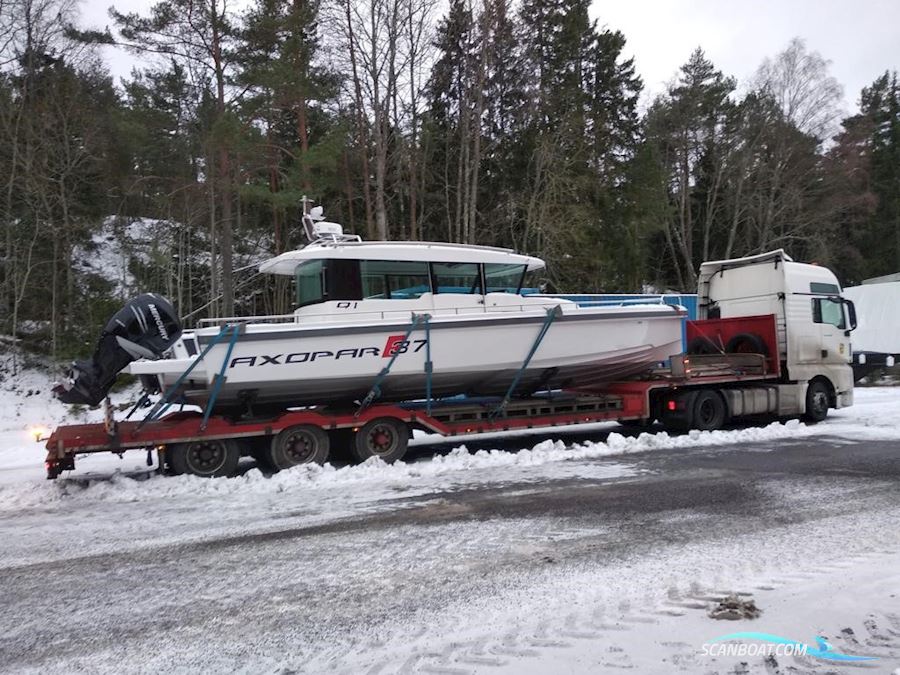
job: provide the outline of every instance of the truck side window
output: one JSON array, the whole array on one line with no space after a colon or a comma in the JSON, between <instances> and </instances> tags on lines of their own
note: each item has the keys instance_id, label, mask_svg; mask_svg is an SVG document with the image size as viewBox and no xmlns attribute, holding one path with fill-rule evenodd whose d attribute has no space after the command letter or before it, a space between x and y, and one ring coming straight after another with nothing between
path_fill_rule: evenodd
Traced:
<instances>
[{"instance_id":1,"label":"truck side window","mask_svg":"<svg viewBox=\"0 0 900 675\"><path fill-rule=\"evenodd\" d=\"M841 329L846 328L842 304L838 301L833 300L829 298L812 298L813 319L814 323L829 324Z\"/></svg>"}]
</instances>

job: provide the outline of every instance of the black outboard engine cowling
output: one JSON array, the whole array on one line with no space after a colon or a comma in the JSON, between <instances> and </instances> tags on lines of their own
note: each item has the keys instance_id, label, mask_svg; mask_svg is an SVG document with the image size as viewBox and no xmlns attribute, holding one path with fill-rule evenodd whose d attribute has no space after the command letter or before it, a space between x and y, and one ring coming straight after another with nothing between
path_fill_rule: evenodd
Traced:
<instances>
[{"instance_id":1,"label":"black outboard engine cowling","mask_svg":"<svg viewBox=\"0 0 900 675\"><path fill-rule=\"evenodd\" d=\"M99 405L106 396L120 371L137 358L157 359L177 341L182 332L182 327L172 304L159 294L147 293L134 298L112 317L106 325L91 359L75 361L68 375L68 383L55 386L53 392L62 402L74 404Z\"/></svg>"}]
</instances>

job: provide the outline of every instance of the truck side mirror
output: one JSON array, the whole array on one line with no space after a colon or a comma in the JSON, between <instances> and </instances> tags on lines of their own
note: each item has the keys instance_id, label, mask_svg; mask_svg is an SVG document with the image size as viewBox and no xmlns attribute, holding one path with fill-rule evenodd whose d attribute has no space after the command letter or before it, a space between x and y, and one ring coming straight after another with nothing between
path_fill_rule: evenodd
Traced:
<instances>
[{"instance_id":1,"label":"truck side mirror","mask_svg":"<svg viewBox=\"0 0 900 675\"><path fill-rule=\"evenodd\" d=\"M848 333L856 329L857 327L857 320L855 308L853 301L847 299L841 298L841 302L847 306L848 314L849 328Z\"/></svg>"}]
</instances>

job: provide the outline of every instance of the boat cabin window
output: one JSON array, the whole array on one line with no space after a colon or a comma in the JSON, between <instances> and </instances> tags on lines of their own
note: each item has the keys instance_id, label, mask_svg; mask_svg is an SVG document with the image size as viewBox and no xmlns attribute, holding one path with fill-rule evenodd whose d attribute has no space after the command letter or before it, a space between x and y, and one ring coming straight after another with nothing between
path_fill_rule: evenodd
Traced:
<instances>
[{"instance_id":1,"label":"boat cabin window","mask_svg":"<svg viewBox=\"0 0 900 675\"><path fill-rule=\"evenodd\" d=\"M295 270L296 288L296 302L299 307L324 301L324 286L323 281L324 260L308 260L299 264Z\"/></svg>"},{"instance_id":2,"label":"boat cabin window","mask_svg":"<svg viewBox=\"0 0 900 675\"><path fill-rule=\"evenodd\" d=\"M482 294L485 287L488 292L518 293L521 289L527 266L516 264L434 263L411 261L360 260L354 259L315 259L302 262L295 269L297 307L328 301L352 301L364 299L415 299L426 293Z\"/></svg>"},{"instance_id":3,"label":"boat cabin window","mask_svg":"<svg viewBox=\"0 0 900 675\"><path fill-rule=\"evenodd\" d=\"M362 284L362 298L401 299L415 299L431 290L428 267L427 262L401 261L361 260L358 265Z\"/></svg>"},{"instance_id":4,"label":"boat cabin window","mask_svg":"<svg viewBox=\"0 0 900 675\"><path fill-rule=\"evenodd\" d=\"M482 292L480 265L476 263L431 263L434 282L434 293L477 294Z\"/></svg>"},{"instance_id":5,"label":"boat cabin window","mask_svg":"<svg viewBox=\"0 0 900 675\"><path fill-rule=\"evenodd\" d=\"M491 264L489 263L484 265L484 273L487 292L494 292L519 293L526 269L526 265L512 264Z\"/></svg>"}]
</instances>

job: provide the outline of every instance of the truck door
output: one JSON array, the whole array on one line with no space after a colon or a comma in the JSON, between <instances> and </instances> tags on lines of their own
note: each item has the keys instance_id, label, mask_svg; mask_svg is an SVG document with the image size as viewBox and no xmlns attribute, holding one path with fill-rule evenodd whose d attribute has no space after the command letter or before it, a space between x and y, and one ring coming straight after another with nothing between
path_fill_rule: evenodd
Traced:
<instances>
[{"instance_id":1,"label":"truck door","mask_svg":"<svg viewBox=\"0 0 900 675\"><path fill-rule=\"evenodd\" d=\"M812 307L813 321L819 331L820 343L820 363L846 363L850 361L850 341L846 334L847 330L847 323L844 311L844 304L839 297L812 297Z\"/></svg>"}]
</instances>

